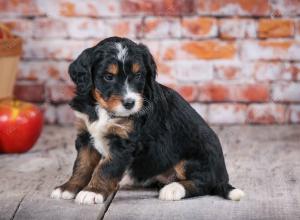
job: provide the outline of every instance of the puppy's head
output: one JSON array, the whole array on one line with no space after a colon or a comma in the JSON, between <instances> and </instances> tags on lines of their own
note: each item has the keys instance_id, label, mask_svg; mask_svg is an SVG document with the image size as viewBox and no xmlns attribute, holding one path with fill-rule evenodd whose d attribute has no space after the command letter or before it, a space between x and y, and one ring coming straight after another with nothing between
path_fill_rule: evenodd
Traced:
<instances>
[{"instance_id":1,"label":"puppy's head","mask_svg":"<svg viewBox=\"0 0 300 220\"><path fill-rule=\"evenodd\" d=\"M155 81L156 73L156 66L152 56L146 46L141 44L137 44L130 40L125 38L112 37L104 40L94 47L85 50L80 55L69 67L69 73L76 86L76 91L79 96L91 95L98 104L109 112L116 116L126 117L138 112L143 108L144 100L149 95Z\"/></svg>"}]
</instances>

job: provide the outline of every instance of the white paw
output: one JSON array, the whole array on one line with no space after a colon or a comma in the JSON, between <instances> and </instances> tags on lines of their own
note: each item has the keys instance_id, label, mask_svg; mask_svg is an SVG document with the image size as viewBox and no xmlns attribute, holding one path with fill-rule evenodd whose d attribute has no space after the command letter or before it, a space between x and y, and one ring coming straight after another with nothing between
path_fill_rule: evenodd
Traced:
<instances>
[{"instance_id":1,"label":"white paw","mask_svg":"<svg viewBox=\"0 0 300 220\"><path fill-rule=\"evenodd\" d=\"M234 189L230 191L228 195L228 197L230 200L239 201L243 196L244 198L245 194L242 190L238 189Z\"/></svg>"},{"instance_id":2,"label":"white paw","mask_svg":"<svg viewBox=\"0 0 300 220\"><path fill-rule=\"evenodd\" d=\"M159 195L159 199L164 200L170 200L174 201L175 200L179 200L185 197L185 189L180 183L174 182L165 186L160 190Z\"/></svg>"},{"instance_id":3,"label":"white paw","mask_svg":"<svg viewBox=\"0 0 300 220\"><path fill-rule=\"evenodd\" d=\"M75 198L75 194L66 190L67 191L63 191L62 196L61 198L64 199L68 200L71 199Z\"/></svg>"},{"instance_id":4,"label":"white paw","mask_svg":"<svg viewBox=\"0 0 300 220\"><path fill-rule=\"evenodd\" d=\"M67 199L65 200L73 199L75 196L75 194L66 190L64 191L61 190L61 188L56 188L58 189L53 190L50 197L56 199Z\"/></svg>"},{"instance_id":5,"label":"white paw","mask_svg":"<svg viewBox=\"0 0 300 220\"><path fill-rule=\"evenodd\" d=\"M102 203L104 202L104 198L101 194L93 192L87 191L80 191L77 195L75 199L75 203L76 202L80 204L93 204Z\"/></svg>"},{"instance_id":6,"label":"white paw","mask_svg":"<svg viewBox=\"0 0 300 220\"><path fill-rule=\"evenodd\" d=\"M54 189L51 194L50 197L56 199L60 199L62 196L62 190L59 188L55 189Z\"/></svg>"}]
</instances>

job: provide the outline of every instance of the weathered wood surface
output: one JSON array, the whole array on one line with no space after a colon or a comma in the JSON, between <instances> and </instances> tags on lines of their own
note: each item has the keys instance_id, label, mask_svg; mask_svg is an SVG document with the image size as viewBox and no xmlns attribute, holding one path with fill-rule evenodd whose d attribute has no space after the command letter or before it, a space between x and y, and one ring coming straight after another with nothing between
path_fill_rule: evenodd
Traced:
<instances>
[{"instance_id":1,"label":"weathered wood surface","mask_svg":"<svg viewBox=\"0 0 300 220\"><path fill-rule=\"evenodd\" d=\"M41 138L35 147L29 152L25 154L15 155L0 155L0 219L38 220L63 219L100 219L103 215L110 200L102 205L83 206L75 204L74 200L68 201L50 199L49 195L54 187L63 183L68 178L71 173L72 167L76 154L75 147L73 146L75 135L74 130L70 128L50 127L46 127Z\"/></svg>"},{"instance_id":2,"label":"weathered wood surface","mask_svg":"<svg viewBox=\"0 0 300 220\"><path fill-rule=\"evenodd\" d=\"M46 220L68 219L81 220L90 220L101 219L111 198L105 203L100 205L84 205L86 206L76 204L73 200L66 200L68 201L60 200L56 200L49 198L49 194L45 193L35 192L25 197L18 210L14 218L16 220L37 220L41 219Z\"/></svg>"},{"instance_id":3,"label":"weathered wood surface","mask_svg":"<svg viewBox=\"0 0 300 220\"><path fill-rule=\"evenodd\" d=\"M240 202L233 202L216 197L206 196L175 202L165 202L157 199L158 191L140 190L118 191L103 219L221 219L285 219L289 220L300 219L300 188L299 184L300 172L300 126L232 126L230 127L219 127L215 128L221 139L232 184L243 189L248 195ZM75 157L75 150L73 146L75 134L72 128L53 127L45 128L42 136L36 146L29 153L18 155L0 155L0 219L47 219L102 219L109 202L103 205L84 206L75 204L73 200L69 201L49 199L49 196L54 186L61 184L69 177Z\"/></svg>"}]
</instances>

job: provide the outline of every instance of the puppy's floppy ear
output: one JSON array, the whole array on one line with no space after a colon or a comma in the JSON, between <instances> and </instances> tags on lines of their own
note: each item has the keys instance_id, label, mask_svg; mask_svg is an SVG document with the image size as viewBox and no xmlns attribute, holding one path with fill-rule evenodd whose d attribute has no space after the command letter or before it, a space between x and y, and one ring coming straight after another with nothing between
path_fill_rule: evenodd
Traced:
<instances>
[{"instance_id":1,"label":"puppy's floppy ear","mask_svg":"<svg viewBox=\"0 0 300 220\"><path fill-rule=\"evenodd\" d=\"M91 48L88 48L81 53L76 60L71 63L68 71L70 76L72 80L76 85L76 93L79 95L87 95L90 91L92 89L92 85L91 64L91 57L90 59Z\"/></svg>"},{"instance_id":2,"label":"puppy's floppy ear","mask_svg":"<svg viewBox=\"0 0 300 220\"><path fill-rule=\"evenodd\" d=\"M154 83L157 73L157 67L153 57L149 50L145 45L140 43L139 46L141 48L143 55L143 61L146 66L147 75L147 79L148 83Z\"/></svg>"}]
</instances>

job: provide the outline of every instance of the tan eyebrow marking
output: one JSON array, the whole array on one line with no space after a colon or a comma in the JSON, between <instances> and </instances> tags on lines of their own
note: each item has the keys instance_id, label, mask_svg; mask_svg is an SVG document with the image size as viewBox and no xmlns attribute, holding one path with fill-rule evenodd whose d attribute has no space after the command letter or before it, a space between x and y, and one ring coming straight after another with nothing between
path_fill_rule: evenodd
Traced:
<instances>
[{"instance_id":1,"label":"tan eyebrow marking","mask_svg":"<svg viewBox=\"0 0 300 220\"><path fill-rule=\"evenodd\" d=\"M132 72L134 73L138 73L139 72L141 67L138 63L134 63L132 66Z\"/></svg>"},{"instance_id":2,"label":"tan eyebrow marking","mask_svg":"<svg viewBox=\"0 0 300 220\"><path fill-rule=\"evenodd\" d=\"M118 65L116 64L110 64L107 69L108 72L114 75L118 74Z\"/></svg>"}]
</instances>

